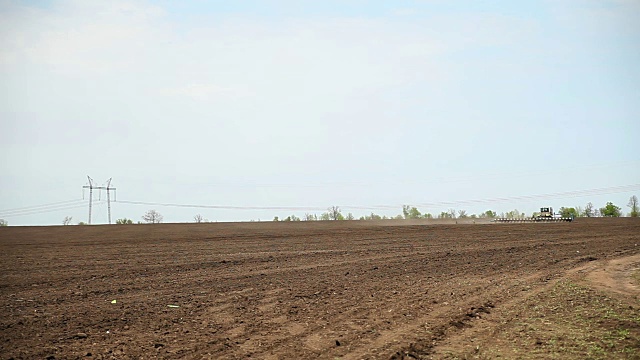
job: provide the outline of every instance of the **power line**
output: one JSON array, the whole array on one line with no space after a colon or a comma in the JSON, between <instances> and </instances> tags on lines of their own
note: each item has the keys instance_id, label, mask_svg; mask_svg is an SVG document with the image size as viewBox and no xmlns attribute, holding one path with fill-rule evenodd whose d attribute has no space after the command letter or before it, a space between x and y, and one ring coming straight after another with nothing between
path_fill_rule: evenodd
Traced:
<instances>
[{"instance_id":1,"label":"power line","mask_svg":"<svg viewBox=\"0 0 640 360\"><path fill-rule=\"evenodd\" d=\"M82 201L83 200L77 199L73 199L75 200L70 200L51 203L39 205L30 206L10 209L0 210L0 214L14 212L36 210L34 209L56 206Z\"/></svg>"},{"instance_id":2,"label":"power line","mask_svg":"<svg viewBox=\"0 0 640 360\"><path fill-rule=\"evenodd\" d=\"M640 190L640 184L631 184L611 187L552 193L494 198L453 201L432 202L424 203L416 203L412 205L430 207L441 206L464 205L488 203L495 203L515 201L526 201L548 199L557 199L589 196L621 193ZM162 203L120 200L119 203L138 205L190 208L233 210L276 210L299 211L323 211L327 209L326 207L300 206L236 206L214 205L183 204L173 203ZM351 205L342 205L342 209L373 210L378 210L397 209L402 205L375 205L371 206Z\"/></svg>"},{"instance_id":3,"label":"power line","mask_svg":"<svg viewBox=\"0 0 640 360\"><path fill-rule=\"evenodd\" d=\"M171 207L194 208L220 209L231 210L326 210L326 207L315 207L293 206L233 206L211 205L182 204L172 203L161 203L149 202L135 201L119 200L118 203L132 204L137 205L160 206Z\"/></svg>"},{"instance_id":4,"label":"power line","mask_svg":"<svg viewBox=\"0 0 640 360\"><path fill-rule=\"evenodd\" d=\"M61 206L41 209L36 209L28 211L23 211L11 213L2 214L1 217L9 217L24 216L61 211L85 207L84 201L80 201L80 204L69 204ZM99 201L95 203L98 204L105 202L103 201Z\"/></svg>"},{"instance_id":5,"label":"power line","mask_svg":"<svg viewBox=\"0 0 640 360\"><path fill-rule=\"evenodd\" d=\"M455 205L460 205L503 202L518 201L526 201L548 199L558 199L613 194L640 190L640 184L632 184L630 185L625 185L612 187L593 189L572 191L533 195L529 195L505 197L456 201L424 203L419 203L413 204L419 206Z\"/></svg>"}]
</instances>

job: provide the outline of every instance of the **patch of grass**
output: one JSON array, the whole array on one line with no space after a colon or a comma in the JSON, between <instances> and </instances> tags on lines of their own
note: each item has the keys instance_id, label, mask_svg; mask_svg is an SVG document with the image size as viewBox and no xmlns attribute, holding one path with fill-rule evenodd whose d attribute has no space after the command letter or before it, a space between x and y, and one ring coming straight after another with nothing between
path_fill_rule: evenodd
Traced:
<instances>
[{"instance_id":1,"label":"patch of grass","mask_svg":"<svg viewBox=\"0 0 640 360\"><path fill-rule=\"evenodd\" d=\"M630 304L601 292L571 281L565 280L557 283L550 291L541 293L527 299L515 316L510 325L503 327L490 344L484 344L476 357L482 359L504 358L523 359L549 358L554 359L640 359L640 318L638 314L640 303Z\"/></svg>"},{"instance_id":2,"label":"patch of grass","mask_svg":"<svg viewBox=\"0 0 640 360\"><path fill-rule=\"evenodd\" d=\"M634 281L637 286L640 286L640 269L635 269L637 270L633 271L631 277L633 281Z\"/></svg>"},{"instance_id":3,"label":"patch of grass","mask_svg":"<svg viewBox=\"0 0 640 360\"><path fill-rule=\"evenodd\" d=\"M617 334L619 339L621 340L628 339L630 334L630 331L627 329L621 329L616 331Z\"/></svg>"}]
</instances>

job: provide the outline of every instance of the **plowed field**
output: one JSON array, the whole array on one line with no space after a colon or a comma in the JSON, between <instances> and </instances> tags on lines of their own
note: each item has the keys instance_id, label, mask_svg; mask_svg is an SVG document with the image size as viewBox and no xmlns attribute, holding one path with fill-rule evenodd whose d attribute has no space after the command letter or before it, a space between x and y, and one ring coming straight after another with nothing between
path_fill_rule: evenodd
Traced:
<instances>
[{"instance_id":1,"label":"plowed field","mask_svg":"<svg viewBox=\"0 0 640 360\"><path fill-rule=\"evenodd\" d=\"M0 228L0 355L1 359L163 358L380 359L400 358L495 357L513 339L508 335L520 318L533 318L525 304L542 304L553 291L564 291L561 286L603 268L612 259L629 259L625 272L640 261L640 222L636 219L580 219L571 223L535 224L434 224L376 223L356 221L327 222L19 227ZM633 283L619 273L610 277L627 283L624 306L637 313L640 308ZM549 346L548 340L522 338L524 349ZM602 276L596 291L622 289L614 281ZM633 358L634 341L617 350ZM640 328L640 320L628 326L631 335ZM486 344L494 347L483 354Z\"/></svg>"}]
</instances>

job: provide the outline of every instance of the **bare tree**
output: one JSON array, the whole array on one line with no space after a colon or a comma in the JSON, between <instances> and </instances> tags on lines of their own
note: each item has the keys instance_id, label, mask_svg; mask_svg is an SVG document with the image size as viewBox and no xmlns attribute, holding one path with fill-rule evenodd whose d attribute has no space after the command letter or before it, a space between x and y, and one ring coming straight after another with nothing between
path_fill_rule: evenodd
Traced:
<instances>
[{"instance_id":1,"label":"bare tree","mask_svg":"<svg viewBox=\"0 0 640 360\"><path fill-rule=\"evenodd\" d=\"M449 217L455 219L456 217L456 210L454 209L450 209L449 208L448 213L451 216Z\"/></svg>"},{"instance_id":2,"label":"bare tree","mask_svg":"<svg viewBox=\"0 0 640 360\"><path fill-rule=\"evenodd\" d=\"M458 218L467 218L468 216L467 211L465 210L458 210Z\"/></svg>"},{"instance_id":3,"label":"bare tree","mask_svg":"<svg viewBox=\"0 0 640 360\"><path fill-rule=\"evenodd\" d=\"M517 209L513 209L515 210L510 211L505 214L505 217L512 219L517 219L525 217L525 215L524 213L520 213Z\"/></svg>"},{"instance_id":4,"label":"bare tree","mask_svg":"<svg viewBox=\"0 0 640 360\"><path fill-rule=\"evenodd\" d=\"M639 206L638 199L636 195L633 195L629 200L629 202L627 206L631 208L630 216L633 217L638 217L639 215Z\"/></svg>"},{"instance_id":5,"label":"bare tree","mask_svg":"<svg viewBox=\"0 0 640 360\"><path fill-rule=\"evenodd\" d=\"M200 214L198 214L194 216L194 222L197 223L202 223L204 220L203 216Z\"/></svg>"},{"instance_id":6,"label":"bare tree","mask_svg":"<svg viewBox=\"0 0 640 360\"><path fill-rule=\"evenodd\" d=\"M63 220L62 224L65 226L70 225L71 221L72 221L72 217L70 216L66 216Z\"/></svg>"},{"instance_id":7,"label":"bare tree","mask_svg":"<svg viewBox=\"0 0 640 360\"><path fill-rule=\"evenodd\" d=\"M303 219L305 221L316 221L317 219L317 215L308 213L305 213Z\"/></svg>"},{"instance_id":8,"label":"bare tree","mask_svg":"<svg viewBox=\"0 0 640 360\"><path fill-rule=\"evenodd\" d=\"M148 210L142 217L143 220L147 223L155 224L158 223L162 223L163 219L163 216L155 210Z\"/></svg>"},{"instance_id":9,"label":"bare tree","mask_svg":"<svg viewBox=\"0 0 640 360\"><path fill-rule=\"evenodd\" d=\"M585 217L592 217L596 216L595 213L593 204L590 202L588 203L587 203L584 209L583 213Z\"/></svg>"},{"instance_id":10,"label":"bare tree","mask_svg":"<svg viewBox=\"0 0 640 360\"><path fill-rule=\"evenodd\" d=\"M333 206L327 210L329 210L329 218L332 220L342 220L344 219L343 215L342 215L339 207L337 206Z\"/></svg>"}]
</instances>

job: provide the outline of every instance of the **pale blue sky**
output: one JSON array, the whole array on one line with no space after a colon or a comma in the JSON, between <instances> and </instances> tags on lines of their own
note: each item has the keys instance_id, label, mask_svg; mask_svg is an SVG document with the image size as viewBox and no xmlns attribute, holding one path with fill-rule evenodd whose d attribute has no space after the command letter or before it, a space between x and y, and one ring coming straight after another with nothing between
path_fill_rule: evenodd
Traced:
<instances>
[{"instance_id":1,"label":"pale blue sky","mask_svg":"<svg viewBox=\"0 0 640 360\"><path fill-rule=\"evenodd\" d=\"M399 214L404 203L435 214L452 207L470 212L519 210L530 212L542 206L602 205L609 200L625 209L630 195L640 195L640 22L640 3L636 1L351 1L75 1L0 1L0 153L0 216L13 224L59 224L66 215L85 222L88 208L78 201L78 207L28 215L9 210L81 198L87 174L100 183L112 176L119 200L165 203L258 207L309 207L308 211L220 209L197 209L114 203L112 217L138 220L147 209L156 208L168 222L190 221L196 213L217 221L263 219L315 212L336 204L358 216L371 212L389 215ZM106 223L106 205L95 204L94 223ZM559 196L515 198L560 192ZM569 191L606 189L571 195Z\"/></svg>"}]
</instances>

